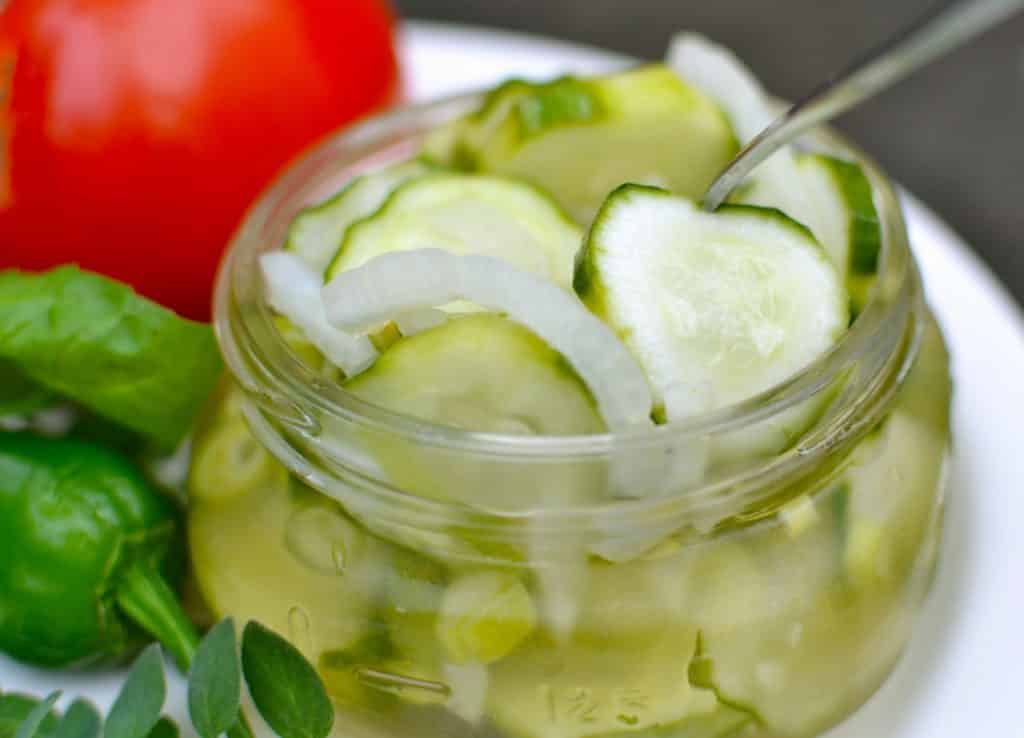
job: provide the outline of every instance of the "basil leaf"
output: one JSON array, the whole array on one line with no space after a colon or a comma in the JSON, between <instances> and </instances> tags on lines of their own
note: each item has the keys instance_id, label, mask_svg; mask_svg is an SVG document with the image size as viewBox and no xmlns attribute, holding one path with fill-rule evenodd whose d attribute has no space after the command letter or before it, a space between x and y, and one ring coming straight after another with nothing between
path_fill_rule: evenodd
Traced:
<instances>
[{"instance_id":1,"label":"basil leaf","mask_svg":"<svg viewBox=\"0 0 1024 738\"><path fill-rule=\"evenodd\" d=\"M330 732L334 718L334 711L317 673L300 652L284 639L269 629L251 620L244 629L241 652L242 666L252 699L263 718L280 738L325 738Z\"/></svg>"},{"instance_id":2,"label":"basil leaf","mask_svg":"<svg viewBox=\"0 0 1024 738\"><path fill-rule=\"evenodd\" d=\"M158 722L165 699L166 689L163 661L159 644L152 644L145 649L136 660L111 709L104 728L104 738L145 738Z\"/></svg>"},{"instance_id":3,"label":"basil leaf","mask_svg":"<svg viewBox=\"0 0 1024 738\"><path fill-rule=\"evenodd\" d=\"M0 360L0 417L27 414L47 407L56 400L56 395L23 375L11 362Z\"/></svg>"},{"instance_id":4,"label":"basil leaf","mask_svg":"<svg viewBox=\"0 0 1024 738\"><path fill-rule=\"evenodd\" d=\"M95 707L85 699L76 699L67 710L56 729L54 738L98 738L101 727L101 718Z\"/></svg>"},{"instance_id":5,"label":"basil leaf","mask_svg":"<svg viewBox=\"0 0 1024 738\"><path fill-rule=\"evenodd\" d=\"M39 275L12 271L0 272L0 359L12 364L26 377L154 440L167 448L174 446L190 428L193 418L213 388L222 367L212 331L208 325L189 321L139 296L127 286L74 267L62 267Z\"/></svg>"},{"instance_id":6,"label":"basil leaf","mask_svg":"<svg viewBox=\"0 0 1024 738\"><path fill-rule=\"evenodd\" d=\"M178 738L180 732L177 724L173 720L163 715L157 722L155 726L151 729L146 738Z\"/></svg>"},{"instance_id":7,"label":"basil leaf","mask_svg":"<svg viewBox=\"0 0 1024 738\"><path fill-rule=\"evenodd\" d=\"M189 673L188 686L188 710L193 725L201 738L215 738L229 729L238 719L241 683L234 624L233 620L229 618L217 624L204 638L197 650Z\"/></svg>"},{"instance_id":8,"label":"basil leaf","mask_svg":"<svg viewBox=\"0 0 1024 738\"><path fill-rule=\"evenodd\" d=\"M22 723L39 703L38 699L26 695L14 693L0 695L0 738L13 738ZM59 723L53 713L48 713L44 718L37 736L51 736Z\"/></svg>"},{"instance_id":9,"label":"basil leaf","mask_svg":"<svg viewBox=\"0 0 1024 738\"><path fill-rule=\"evenodd\" d=\"M15 738L36 738L40 735L43 723L47 716L50 716L54 705L61 694L59 691L55 691L37 704L32 709L19 726L15 734Z\"/></svg>"}]
</instances>

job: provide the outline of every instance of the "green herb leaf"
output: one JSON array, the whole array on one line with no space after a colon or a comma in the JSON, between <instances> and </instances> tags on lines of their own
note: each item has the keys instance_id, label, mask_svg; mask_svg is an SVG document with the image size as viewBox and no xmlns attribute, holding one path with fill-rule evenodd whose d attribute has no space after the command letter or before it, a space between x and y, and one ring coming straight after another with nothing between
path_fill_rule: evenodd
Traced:
<instances>
[{"instance_id":1,"label":"green herb leaf","mask_svg":"<svg viewBox=\"0 0 1024 738\"><path fill-rule=\"evenodd\" d=\"M61 694L58 690L49 694L46 698L35 705L19 726L15 734L15 738L37 738L40 734L44 720L50 715L54 705Z\"/></svg>"},{"instance_id":2,"label":"green herb leaf","mask_svg":"<svg viewBox=\"0 0 1024 738\"><path fill-rule=\"evenodd\" d=\"M166 689L163 661L159 644L152 644L145 649L136 660L125 682L108 715L104 731L104 738L145 738L158 722L165 699Z\"/></svg>"},{"instance_id":3,"label":"green herb leaf","mask_svg":"<svg viewBox=\"0 0 1024 738\"><path fill-rule=\"evenodd\" d=\"M189 673L188 690L188 708L192 723L201 738L216 738L234 724L238 717L241 681L236 644L234 622L229 618L220 622L205 636L196 653Z\"/></svg>"},{"instance_id":4,"label":"green herb leaf","mask_svg":"<svg viewBox=\"0 0 1024 738\"><path fill-rule=\"evenodd\" d=\"M210 326L189 321L139 296L126 285L71 267L62 267L39 275L12 271L0 272L0 359L11 364L26 377L170 448L176 444L190 427L196 413L213 388L222 367Z\"/></svg>"},{"instance_id":5,"label":"green herb leaf","mask_svg":"<svg viewBox=\"0 0 1024 738\"><path fill-rule=\"evenodd\" d=\"M76 699L68 709L57 727L54 738L98 738L101 727L101 719L97 710L89 701L82 699Z\"/></svg>"},{"instance_id":6,"label":"green herb leaf","mask_svg":"<svg viewBox=\"0 0 1024 738\"><path fill-rule=\"evenodd\" d=\"M263 718L280 738L325 738L330 732L334 717L334 711L317 673L300 652L284 639L269 629L251 620L245 627L242 642L242 666L252 699Z\"/></svg>"},{"instance_id":7,"label":"green herb leaf","mask_svg":"<svg viewBox=\"0 0 1024 738\"><path fill-rule=\"evenodd\" d=\"M39 703L38 699L26 695L14 693L8 693L0 696L0 738L13 738L17 732L19 727ZM44 718L37 734L41 738L52 735L58 724L57 718L52 713L48 713Z\"/></svg>"},{"instance_id":8,"label":"green herb leaf","mask_svg":"<svg viewBox=\"0 0 1024 738\"><path fill-rule=\"evenodd\" d=\"M165 716L160 717L155 726L151 729L146 738L178 738L180 733L178 725L172 720Z\"/></svg>"},{"instance_id":9,"label":"green herb leaf","mask_svg":"<svg viewBox=\"0 0 1024 738\"><path fill-rule=\"evenodd\" d=\"M56 400L55 394L27 378L9 361L0 360L0 417L27 414L47 407Z\"/></svg>"}]
</instances>

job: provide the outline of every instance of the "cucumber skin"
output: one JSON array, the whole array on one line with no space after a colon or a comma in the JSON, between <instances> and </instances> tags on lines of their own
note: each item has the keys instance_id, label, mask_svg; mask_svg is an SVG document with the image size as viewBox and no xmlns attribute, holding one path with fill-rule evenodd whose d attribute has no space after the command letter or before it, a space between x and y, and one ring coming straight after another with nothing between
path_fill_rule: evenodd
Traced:
<instances>
[{"instance_id":1,"label":"cucumber skin","mask_svg":"<svg viewBox=\"0 0 1024 738\"><path fill-rule=\"evenodd\" d=\"M846 282L850 303L851 323L865 307L872 281L878 269L882 246L881 221L874 204L872 184L859 165L839 158L823 154L813 154L804 156L800 163L806 166L820 166L827 172L849 213Z\"/></svg>"},{"instance_id":2,"label":"cucumber skin","mask_svg":"<svg viewBox=\"0 0 1024 738\"><path fill-rule=\"evenodd\" d=\"M860 166L837 158L823 155L818 157L820 162L830 171L837 187L841 192L851 212L849 227L850 249L848 266L850 275L874 275L877 271L881 248L880 220L874 205L872 185Z\"/></svg>"},{"instance_id":3,"label":"cucumber skin","mask_svg":"<svg viewBox=\"0 0 1024 738\"><path fill-rule=\"evenodd\" d=\"M611 192L602 205L591 226L577 255L573 279L573 288L582 301L597 315L605 319L609 316L604 295L604 290L595 261L600 251L597 242L601 235L601 228L605 218L624 200L637 196L658 196L680 200L689 199L662 188L632 183L624 183ZM751 215L769 218L790 229L817 245L823 256L827 259L827 254L808 227L793 219L777 208L731 203L727 203L720 206L714 213L725 215ZM615 327L616 332L626 339L622 329Z\"/></svg>"},{"instance_id":4,"label":"cucumber skin","mask_svg":"<svg viewBox=\"0 0 1024 738\"><path fill-rule=\"evenodd\" d=\"M660 64L649 64L618 73L586 78L567 76L540 83L511 79L488 92L478 109L444 127L445 134L436 138L444 143L438 146L428 142L432 157L447 166L467 172L506 171L504 165L535 140L562 129L586 129L615 124L619 119L661 121L674 116L697 114L705 129L714 127L723 137L711 143L722 148L722 158L718 168L728 162L739 149L738 141L725 113L699 90L690 86L670 69ZM512 169L513 173L532 179L534 173ZM673 173L661 172L675 183ZM554 188L560 202L563 193ZM590 221L591 212L581 222Z\"/></svg>"},{"instance_id":5,"label":"cucumber skin","mask_svg":"<svg viewBox=\"0 0 1024 738\"><path fill-rule=\"evenodd\" d=\"M398 186L375 212L365 218L357 220L348 227L338 249L325 270L325 283L341 271L341 262L359 226L377 217L386 215L408 188L422 185L424 181L446 178L462 174L475 177L475 173L457 172L440 168L436 171L410 179ZM486 174L486 178L503 180L529 189L542 199L563 222L574 229L579 229L578 225L548 192L541 187L525 179L506 175Z\"/></svg>"},{"instance_id":6,"label":"cucumber skin","mask_svg":"<svg viewBox=\"0 0 1024 738\"><path fill-rule=\"evenodd\" d=\"M515 107L515 112L520 139L524 141L544 133L554 127L584 123L590 124L607 119L607 111L600 98L586 82L572 77L563 77L537 87L529 95L524 97Z\"/></svg>"}]
</instances>

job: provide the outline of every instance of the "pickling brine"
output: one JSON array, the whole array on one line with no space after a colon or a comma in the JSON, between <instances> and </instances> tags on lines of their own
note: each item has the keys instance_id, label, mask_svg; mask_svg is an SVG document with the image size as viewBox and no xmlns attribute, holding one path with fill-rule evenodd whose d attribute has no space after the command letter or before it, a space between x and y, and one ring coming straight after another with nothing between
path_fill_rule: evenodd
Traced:
<instances>
[{"instance_id":1,"label":"pickling brine","mask_svg":"<svg viewBox=\"0 0 1024 738\"><path fill-rule=\"evenodd\" d=\"M315 665L337 706L339 735L493 738L700 738L813 736L843 719L879 687L905 647L936 566L949 438L950 366L941 333L927 310L893 190L870 162L825 132L814 149L782 150L717 213L702 213L694 202L769 106L749 72L708 43L687 36L672 53L673 66L655 65L598 78L506 83L487 94L391 114L326 144L290 171L249 217L222 271L217 310L222 347L237 384L225 383L196 437L190 479L190 545L198 586L216 615L258 620L286 637Z\"/></svg>"}]
</instances>

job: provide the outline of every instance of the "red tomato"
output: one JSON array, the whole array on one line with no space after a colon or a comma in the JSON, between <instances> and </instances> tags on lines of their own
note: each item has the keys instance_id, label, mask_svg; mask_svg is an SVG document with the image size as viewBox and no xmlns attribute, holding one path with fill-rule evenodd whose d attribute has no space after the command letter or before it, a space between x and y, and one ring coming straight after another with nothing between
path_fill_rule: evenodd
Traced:
<instances>
[{"instance_id":1,"label":"red tomato","mask_svg":"<svg viewBox=\"0 0 1024 738\"><path fill-rule=\"evenodd\" d=\"M389 102L397 88L391 13L381 0L11 0L0 15L0 268L44 269L68 261L130 283L142 293L194 319L209 317L211 283L224 245L247 206L276 171L299 150L341 124Z\"/></svg>"}]
</instances>

